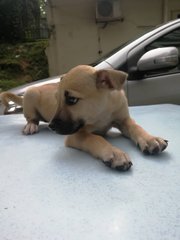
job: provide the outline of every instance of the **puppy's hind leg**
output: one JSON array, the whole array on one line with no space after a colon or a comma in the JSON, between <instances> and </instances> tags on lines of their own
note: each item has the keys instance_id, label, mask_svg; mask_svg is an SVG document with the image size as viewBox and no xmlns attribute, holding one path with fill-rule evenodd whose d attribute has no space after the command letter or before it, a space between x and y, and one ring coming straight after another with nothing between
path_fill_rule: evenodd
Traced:
<instances>
[{"instance_id":1,"label":"puppy's hind leg","mask_svg":"<svg viewBox=\"0 0 180 240\"><path fill-rule=\"evenodd\" d=\"M34 134L38 132L39 118L37 112L36 107L38 103L38 101L39 95L37 90L33 88L31 89L30 89L25 93L24 100L24 105L23 107L24 115L27 121L27 123L23 129L22 133L26 135L30 135Z\"/></svg>"}]
</instances>

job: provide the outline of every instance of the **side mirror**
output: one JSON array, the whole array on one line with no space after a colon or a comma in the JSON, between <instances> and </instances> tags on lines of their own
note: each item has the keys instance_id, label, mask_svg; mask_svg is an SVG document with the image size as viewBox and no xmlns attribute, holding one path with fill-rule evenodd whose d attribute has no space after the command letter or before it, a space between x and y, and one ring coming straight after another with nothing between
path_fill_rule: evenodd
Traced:
<instances>
[{"instance_id":1,"label":"side mirror","mask_svg":"<svg viewBox=\"0 0 180 240\"><path fill-rule=\"evenodd\" d=\"M149 51L144 54L139 60L137 64L137 67L139 71L155 70L158 69L175 67L178 65L179 59L179 53L177 48L175 47L165 47L161 48L157 48Z\"/></svg>"}]
</instances>

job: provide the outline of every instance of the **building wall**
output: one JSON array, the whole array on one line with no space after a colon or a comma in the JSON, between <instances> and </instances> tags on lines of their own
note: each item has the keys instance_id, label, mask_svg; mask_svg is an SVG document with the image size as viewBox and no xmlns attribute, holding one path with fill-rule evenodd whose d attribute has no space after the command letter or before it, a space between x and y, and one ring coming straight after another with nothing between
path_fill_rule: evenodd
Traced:
<instances>
[{"instance_id":1,"label":"building wall","mask_svg":"<svg viewBox=\"0 0 180 240\"><path fill-rule=\"evenodd\" d=\"M114 48L133 38L139 34L143 33L155 26L163 22L176 17L177 13L180 9L180 1L178 0L130 0L119 0L124 21L111 22L106 25L103 23L96 23L95 18L95 12L96 0L48 0L48 23L51 31L51 35L47 52L49 63L49 69L50 75L55 75L64 73L73 67L79 64L88 64L93 62Z\"/></svg>"}]
</instances>

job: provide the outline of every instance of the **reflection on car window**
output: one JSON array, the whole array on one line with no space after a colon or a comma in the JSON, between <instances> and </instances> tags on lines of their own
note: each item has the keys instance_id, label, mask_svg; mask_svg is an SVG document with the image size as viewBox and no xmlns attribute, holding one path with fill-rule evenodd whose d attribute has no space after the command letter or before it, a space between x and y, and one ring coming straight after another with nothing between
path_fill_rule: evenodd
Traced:
<instances>
[{"instance_id":1,"label":"reflection on car window","mask_svg":"<svg viewBox=\"0 0 180 240\"><path fill-rule=\"evenodd\" d=\"M159 47L163 47L174 46L178 48L178 49L180 53L180 28L177 29L169 33L158 39L146 47L147 52L148 51Z\"/></svg>"},{"instance_id":2,"label":"reflection on car window","mask_svg":"<svg viewBox=\"0 0 180 240\"><path fill-rule=\"evenodd\" d=\"M95 66L105 60L110 57L117 52L129 44L145 34L146 33L141 33L139 34L134 38L122 44L109 52L101 57L96 61L90 64L91 66ZM150 30L146 31L149 32L149 31Z\"/></svg>"}]
</instances>

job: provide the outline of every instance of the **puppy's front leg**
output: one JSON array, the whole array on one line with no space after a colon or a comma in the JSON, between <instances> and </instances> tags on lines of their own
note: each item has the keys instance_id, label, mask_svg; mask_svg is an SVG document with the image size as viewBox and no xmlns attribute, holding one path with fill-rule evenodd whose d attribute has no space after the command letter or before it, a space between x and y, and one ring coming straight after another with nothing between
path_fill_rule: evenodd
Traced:
<instances>
[{"instance_id":1,"label":"puppy's front leg","mask_svg":"<svg viewBox=\"0 0 180 240\"><path fill-rule=\"evenodd\" d=\"M124 120L121 124L120 130L121 130L123 134L133 140L143 153L148 154L156 154L162 152L167 147L168 143L168 141L163 139L159 137L156 137L151 135L147 132L132 119L129 116L128 118Z\"/></svg>"},{"instance_id":2,"label":"puppy's front leg","mask_svg":"<svg viewBox=\"0 0 180 240\"><path fill-rule=\"evenodd\" d=\"M67 137L66 142L65 141L66 146L76 148L83 151L88 152L93 156L102 160L104 164L108 166L109 167L119 170L125 171L129 169L131 167L132 163L130 160L128 155L119 149L113 146L106 141L103 137L90 133L80 131L76 133Z\"/></svg>"},{"instance_id":3,"label":"puppy's front leg","mask_svg":"<svg viewBox=\"0 0 180 240\"><path fill-rule=\"evenodd\" d=\"M26 118L27 122L23 130L23 134L27 135L31 135L38 132L39 119L37 115L37 113L36 106L38 105L38 101L39 97L38 90L34 88L29 88L31 89L28 89L24 96L23 110L25 118Z\"/></svg>"}]
</instances>

